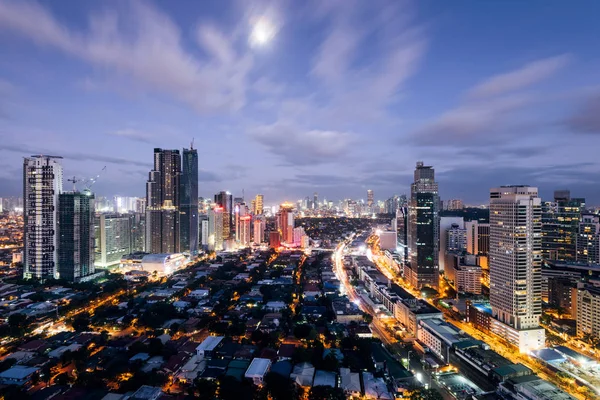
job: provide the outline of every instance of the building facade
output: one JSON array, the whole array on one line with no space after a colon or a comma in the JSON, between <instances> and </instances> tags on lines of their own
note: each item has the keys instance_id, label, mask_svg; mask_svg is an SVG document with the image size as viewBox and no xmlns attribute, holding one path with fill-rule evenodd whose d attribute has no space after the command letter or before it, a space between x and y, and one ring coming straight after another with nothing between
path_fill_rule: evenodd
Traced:
<instances>
[{"instance_id":1,"label":"building facade","mask_svg":"<svg viewBox=\"0 0 600 400\"><path fill-rule=\"evenodd\" d=\"M583 215L579 224L576 247L577 247L576 253L577 261L589 264L600 264L600 215L592 214Z\"/></svg>"},{"instance_id":2,"label":"building facade","mask_svg":"<svg viewBox=\"0 0 600 400\"><path fill-rule=\"evenodd\" d=\"M225 241L233 237L234 230L233 211L233 199L231 193L224 191L222 191L217 194L215 194L214 199L215 204L222 209L223 220L222 227L222 231L221 235L224 241Z\"/></svg>"},{"instance_id":3,"label":"building facade","mask_svg":"<svg viewBox=\"0 0 600 400\"><path fill-rule=\"evenodd\" d=\"M490 227L489 223L483 223L476 220L472 221L466 221L465 223L467 247L467 253L478 255L487 256L489 251L489 233Z\"/></svg>"},{"instance_id":4,"label":"building facade","mask_svg":"<svg viewBox=\"0 0 600 400\"><path fill-rule=\"evenodd\" d=\"M577 260L577 254L576 245L581 217L581 215L585 208L585 199L581 198L571 198L568 190L554 191L554 202L543 202L542 219L542 254L544 258L548 260L573 261Z\"/></svg>"},{"instance_id":5,"label":"building facade","mask_svg":"<svg viewBox=\"0 0 600 400\"><path fill-rule=\"evenodd\" d=\"M180 193L181 159L179 150L166 150L154 148L154 169L150 171L147 183L146 230L146 251L150 253L178 253L180 249Z\"/></svg>"},{"instance_id":6,"label":"building facade","mask_svg":"<svg viewBox=\"0 0 600 400\"><path fill-rule=\"evenodd\" d=\"M59 195L62 191L63 175L62 166L59 161L61 157L45 156L40 155L24 158L23 171L23 187L24 205L23 209L24 223L24 233L23 237L24 243L23 261L24 265L24 278L48 279L57 277L58 249L58 236L57 232Z\"/></svg>"},{"instance_id":7,"label":"building facade","mask_svg":"<svg viewBox=\"0 0 600 400\"><path fill-rule=\"evenodd\" d=\"M85 276L94 274L95 270L94 262L95 254L94 249L95 243L94 220L95 207L93 194L87 190L80 192L68 192L59 194L58 231L59 236L58 249L58 277L75 283Z\"/></svg>"},{"instance_id":8,"label":"building facade","mask_svg":"<svg viewBox=\"0 0 600 400\"><path fill-rule=\"evenodd\" d=\"M490 279L490 304L497 323L493 322L492 326L498 334L512 341L522 352L544 347L545 331L538 326L542 308L541 267L541 200L538 196L538 188L526 186L503 186L490 190L490 250L489 257Z\"/></svg>"},{"instance_id":9,"label":"building facade","mask_svg":"<svg viewBox=\"0 0 600 400\"><path fill-rule=\"evenodd\" d=\"M259 217L254 218L253 227L253 240L255 244L260 244L264 242L265 238L265 223L263 219Z\"/></svg>"},{"instance_id":10,"label":"building facade","mask_svg":"<svg viewBox=\"0 0 600 400\"><path fill-rule=\"evenodd\" d=\"M277 214L277 229L280 233L282 243L293 243L294 216L293 211L293 204L289 203L282 203Z\"/></svg>"},{"instance_id":11,"label":"building facade","mask_svg":"<svg viewBox=\"0 0 600 400\"><path fill-rule=\"evenodd\" d=\"M411 186L411 198L408 210L408 227L407 231L408 241L408 255L409 263L407 267L409 283L417 289L427 286L437 289L439 284L439 206L438 185L435 181L434 170L431 166L425 166L422 162L418 162L414 174L414 182Z\"/></svg>"},{"instance_id":12,"label":"building facade","mask_svg":"<svg viewBox=\"0 0 600 400\"><path fill-rule=\"evenodd\" d=\"M118 266L123 255L126 255L134 252L131 246L132 242L131 233L132 233L131 220L129 215L113 214L99 214L95 219L95 260L94 265L98 268L108 268Z\"/></svg>"},{"instance_id":13,"label":"building facade","mask_svg":"<svg viewBox=\"0 0 600 400\"><path fill-rule=\"evenodd\" d=\"M591 336L600 337L600 288L589 286L578 287L576 294L576 328L578 336L591 335Z\"/></svg>"},{"instance_id":14,"label":"building facade","mask_svg":"<svg viewBox=\"0 0 600 400\"><path fill-rule=\"evenodd\" d=\"M182 158L181 192L180 221L181 230L180 245L180 251L189 251L190 255L194 256L198 254L199 238L198 201L198 157L197 150L190 147L190 149L183 149Z\"/></svg>"}]
</instances>

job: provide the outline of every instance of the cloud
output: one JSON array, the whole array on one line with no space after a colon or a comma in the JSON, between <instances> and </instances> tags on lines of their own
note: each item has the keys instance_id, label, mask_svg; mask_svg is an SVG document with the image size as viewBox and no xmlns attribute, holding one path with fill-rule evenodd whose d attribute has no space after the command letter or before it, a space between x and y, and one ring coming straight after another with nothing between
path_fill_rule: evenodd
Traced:
<instances>
[{"instance_id":1,"label":"cloud","mask_svg":"<svg viewBox=\"0 0 600 400\"><path fill-rule=\"evenodd\" d=\"M504 129L507 124L508 116L521 109L533 100L527 96L509 96L502 98L480 102L468 102L443 114L429 124L416 131L412 136L416 144L429 146L458 145L466 142L472 144L501 141L513 132ZM511 118L514 124L516 118L513 114Z\"/></svg>"},{"instance_id":2,"label":"cloud","mask_svg":"<svg viewBox=\"0 0 600 400\"><path fill-rule=\"evenodd\" d=\"M93 161L104 162L114 164L140 166L147 167L149 171L152 163L145 162L141 162L126 158L113 157L100 155L66 151L62 150L58 152L57 151L45 148L33 148L21 145L0 144L0 151L4 150L5 151L20 153L25 157L36 154L44 154L59 155L66 159L81 161Z\"/></svg>"},{"instance_id":3,"label":"cloud","mask_svg":"<svg viewBox=\"0 0 600 400\"><path fill-rule=\"evenodd\" d=\"M255 128L249 133L252 138L264 146L273 154L284 159L286 163L294 165L309 165L326 163L335 161L346 156L355 140L355 136L351 133L327 130L318 130L302 129L297 126L280 122Z\"/></svg>"},{"instance_id":4,"label":"cloud","mask_svg":"<svg viewBox=\"0 0 600 400\"><path fill-rule=\"evenodd\" d=\"M326 99L326 107L316 106L317 111L322 112L324 120L331 120L337 123L345 121L380 121L388 115L387 107L397 99L397 93L409 77L416 72L419 63L424 56L427 44L423 28L414 24L412 3L399 1L383 2L376 9L368 3L339 1L322 8L320 12L331 21L331 29L323 41L313 61L311 75L318 80L323 89L322 98ZM369 57L361 56L365 52L369 53Z\"/></svg>"},{"instance_id":5,"label":"cloud","mask_svg":"<svg viewBox=\"0 0 600 400\"><path fill-rule=\"evenodd\" d=\"M572 116L566 120L566 124L572 131L581 133L600 134L600 93L595 93L595 94L588 96L578 107Z\"/></svg>"},{"instance_id":6,"label":"cloud","mask_svg":"<svg viewBox=\"0 0 600 400\"><path fill-rule=\"evenodd\" d=\"M238 110L246 104L246 77L252 65L251 58L236 54L227 38L210 25L198 27L199 46L211 57L203 59L183 47L180 30L167 15L143 2L131 3L130 12L118 15L107 12L100 16L91 16L88 31L78 31L64 26L47 10L38 4L27 1L15 2L0 2L0 29L13 31L43 46L51 47L95 65L123 75L152 91L168 94L202 112L227 111Z\"/></svg>"},{"instance_id":7,"label":"cloud","mask_svg":"<svg viewBox=\"0 0 600 400\"><path fill-rule=\"evenodd\" d=\"M108 135L117 137L126 138L131 140L140 142L149 143L152 141L153 137L152 135L133 129L121 129L113 132L109 132Z\"/></svg>"},{"instance_id":8,"label":"cloud","mask_svg":"<svg viewBox=\"0 0 600 400\"><path fill-rule=\"evenodd\" d=\"M509 137L520 135L525 128L532 130L539 127L539 123L533 123L524 118L524 111L532 104L541 100L530 95L524 94L518 91L550 77L568 63L570 56L565 54L532 62L517 70L494 76L468 90L466 98L454 108L442 114L429 123L417 129L411 136L415 144L429 146L488 145L492 143L502 143Z\"/></svg>"},{"instance_id":9,"label":"cloud","mask_svg":"<svg viewBox=\"0 0 600 400\"><path fill-rule=\"evenodd\" d=\"M223 180L219 175L213 172L201 169L198 172L200 182L222 182Z\"/></svg>"},{"instance_id":10,"label":"cloud","mask_svg":"<svg viewBox=\"0 0 600 400\"><path fill-rule=\"evenodd\" d=\"M571 57L567 54L557 56L543 59L528 63L519 69L491 77L473 88L469 92L469 96L474 97L488 97L495 96L521 89L542 81L550 77L567 65Z\"/></svg>"}]
</instances>

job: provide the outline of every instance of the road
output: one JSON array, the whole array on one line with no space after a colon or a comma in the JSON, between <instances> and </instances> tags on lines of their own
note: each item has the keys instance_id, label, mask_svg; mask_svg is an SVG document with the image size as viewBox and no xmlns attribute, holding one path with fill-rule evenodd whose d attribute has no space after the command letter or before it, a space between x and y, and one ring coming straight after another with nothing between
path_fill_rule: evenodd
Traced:
<instances>
[{"instance_id":1,"label":"road","mask_svg":"<svg viewBox=\"0 0 600 400\"><path fill-rule=\"evenodd\" d=\"M383 343L388 345L399 342L385 329L385 323L379 319L373 309L361 299L352 285L343 264L343 253L346 245L343 241L336 249L334 255L334 272L343 285L349 299L357 304L362 311L371 315L373 320L370 326L371 330L381 339ZM434 371L424 369L416 352L412 351L409 363L409 368L416 376L420 376L422 383L427 385L431 388L437 390L442 396L444 400L455 400L455 398L444 388L439 385L432 375ZM407 354L400 356L407 358Z\"/></svg>"}]
</instances>

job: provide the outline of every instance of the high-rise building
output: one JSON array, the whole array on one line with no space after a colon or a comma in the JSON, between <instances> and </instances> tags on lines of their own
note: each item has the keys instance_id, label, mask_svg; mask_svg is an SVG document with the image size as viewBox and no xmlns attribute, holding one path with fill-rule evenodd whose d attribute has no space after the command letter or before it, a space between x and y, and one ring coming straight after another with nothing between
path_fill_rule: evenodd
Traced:
<instances>
[{"instance_id":1,"label":"high-rise building","mask_svg":"<svg viewBox=\"0 0 600 400\"><path fill-rule=\"evenodd\" d=\"M550 202L544 202L542 206L542 254L544 258L548 260L575 261L577 257L576 243L577 239L581 215L585 208L585 199L581 198L571 198L569 190L560 190L554 192L554 201Z\"/></svg>"},{"instance_id":2,"label":"high-rise building","mask_svg":"<svg viewBox=\"0 0 600 400\"><path fill-rule=\"evenodd\" d=\"M222 207L215 205L208 213L208 249L212 251L220 251L223 249L224 241L223 233L224 231L223 227L224 223L224 211Z\"/></svg>"},{"instance_id":3,"label":"high-rise building","mask_svg":"<svg viewBox=\"0 0 600 400\"><path fill-rule=\"evenodd\" d=\"M95 244L94 227L94 196L88 189L81 192L67 192L59 194L58 227L58 277L75 283L85 276L94 274L95 270L94 263L94 248Z\"/></svg>"},{"instance_id":4,"label":"high-rise building","mask_svg":"<svg viewBox=\"0 0 600 400\"><path fill-rule=\"evenodd\" d=\"M600 264L600 215L594 214L583 214L579 225L578 234L576 243L577 247L577 261L592 264Z\"/></svg>"},{"instance_id":5,"label":"high-rise building","mask_svg":"<svg viewBox=\"0 0 600 400\"><path fill-rule=\"evenodd\" d=\"M448 210L450 210L454 211L458 210L462 210L464 207L463 201L459 199L450 199L445 202L447 211Z\"/></svg>"},{"instance_id":6,"label":"high-rise building","mask_svg":"<svg viewBox=\"0 0 600 400\"><path fill-rule=\"evenodd\" d=\"M23 170L24 204L23 210L24 222L24 279L32 278L43 279L54 278L58 277L57 264L58 236L57 232L59 195L62 191L62 181L63 175L62 166L58 160L62 157L46 156L41 155L24 158Z\"/></svg>"},{"instance_id":7,"label":"high-rise building","mask_svg":"<svg viewBox=\"0 0 600 400\"><path fill-rule=\"evenodd\" d=\"M265 197L261 194L257 194L255 197L254 201L254 205L253 212L255 215L262 215L264 211L263 209L264 205L263 201Z\"/></svg>"},{"instance_id":8,"label":"high-rise building","mask_svg":"<svg viewBox=\"0 0 600 400\"><path fill-rule=\"evenodd\" d=\"M244 247L250 246L251 241L251 219L252 219L250 215L244 215L240 217L240 225L239 244Z\"/></svg>"},{"instance_id":9,"label":"high-rise building","mask_svg":"<svg viewBox=\"0 0 600 400\"><path fill-rule=\"evenodd\" d=\"M369 190L371 189L367 190L367 205L370 207L372 207L374 203L374 197L373 190Z\"/></svg>"},{"instance_id":10,"label":"high-rise building","mask_svg":"<svg viewBox=\"0 0 600 400\"><path fill-rule=\"evenodd\" d=\"M452 227L453 225L457 225L458 228L462 228L464 225L464 217L443 216L439 218L439 267L440 271L445 271L445 265L446 259L445 255L448 250L448 232Z\"/></svg>"},{"instance_id":11,"label":"high-rise building","mask_svg":"<svg viewBox=\"0 0 600 400\"><path fill-rule=\"evenodd\" d=\"M476 220L471 221L466 221L465 224L467 239L467 252L471 254L488 256L489 248L489 231L490 227L489 223L482 223Z\"/></svg>"},{"instance_id":12,"label":"high-rise building","mask_svg":"<svg viewBox=\"0 0 600 400\"><path fill-rule=\"evenodd\" d=\"M573 313L576 317L576 325L577 335L580 336L589 335L600 338L600 288L589 285L585 285L579 284L574 294L574 304L573 305L575 309Z\"/></svg>"},{"instance_id":13,"label":"high-rise building","mask_svg":"<svg viewBox=\"0 0 600 400\"><path fill-rule=\"evenodd\" d=\"M446 232L447 237L446 244L446 250L453 252L462 252L466 251L466 230L458 224L453 224Z\"/></svg>"},{"instance_id":14,"label":"high-rise building","mask_svg":"<svg viewBox=\"0 0 600 400\"><path fill-rule=\"evenodd\" d=\"M209 222L208 215L202 217L200 223L200 242L201 246L204 251L208 250L209 240Z\"/></svg>"},{"instance_id":15,"label":"high-rise building","mask_svg":"<svg viewBox=\"0 0 600 400\"><path fill-rule=\"evenodd\" d=\"M411 185L411 198L408 210L409 211L407 237L408 235L409 264L405 271L410 284L414 287L419 289L425 286L437 288L439 284L439 204L438 185L435 181L434 169L430 166L426 166L419 160L414 173L414 181Z\"/></svg>"},{"instance_id":16,"label":"high-rise building","mask_svg":"<svg viewBox=\"0 0 600 400\"><path fill-rule=\"evenodd\" d=\"M277 248L281 246L281 236L280 232L277 230L275 231L270 231L269 234L269 247L273 248Z\"/></svg>"},{"instance_id":17,"label":"high-rise building","mask_svg":"<svg viewBox=\"0 0 600 400\"><path fill-rule=\"evenodd\" d=\"M541 242L541 200L538 196L538 188L526 186L503 186L490 189L490 251L489 255L490 281L490 303L494 319L492 326L493 331L519 347L522 352L545 347L545 330L539 327L539 319L542 311Z\"/></svg>"},{"instance_id":18,"label":"high-rise building","mask_svg":"<svg viewBox=\"0 0 600 400\"><path fill-rule=\"evenodd\" d=\"M119 264L122 256L133 252L131 246L132 242L131 238L132 230L130 216L121 214L99 214L95 219L95 258L94 265L98 268L110 268Z\"/></svg>"},{"instance_id":19,"label":"high-rise building","mask_svg":"<svg viewBox=\"0 0 600 400\"><path fill-rule=\"evenodd\" d=\"M265 223L263 219L261 218L255 218L254 220L253 235L253 239L254 243L259 244L263 243L265 239Z\"/></svg>"},{"instance_id":20,"label":"high-rise building","mask_svg":"<svg viewBox=\"0 0 600 400\"><path fill-rule=\"evenodd\" d=\"M396 211L396 222L397 240L398 248L403 266L408 262L408 240L407 236L408 222L408 210L406 206L400 206Z\"/></svg>"},{"instance_id":21,"label":"high-rise building","mask_svg":"<svg viewBox=\"0 0 600 400\"><path fill-rule=\"evenodd\" d=\"M316 192L314 192L313 197L313 209L319 209L318 197L318 193Z\"/></svg>"},{"instance_id":22,"label":"high-rise building","mask_svg":"<svg viewBox=\"0 0 600 400\"><path fill-rule=\"evenodd\" d=\"M215 194L214 199L215 204L222 208L223 220L223 228L222 236L224 241L231 238L233 234L234 230L233 209L233 201L231 193L224 191L219 192L221 193Z\"/></svg>"},{"instance_id":23,"label":"high-rise building","mask_svg":"<svg viewBox=\"0 0 600 400\"><path fill-rule=\"evenodd\" d=\"M181 228L180 247L181 251L189 251L192 256L198 253L199 230L198 213L198 157L197 150L191 146L190 149L183 149L182 158L181 193L180 212L180 224Z\"/></svg>"},{"instance_id":24,"label":"high-rise building","mask_svg":"<svg viewBox=\"0 0 600 400\"><path fill-rule=\"evenodd\" d=\"M130 236L129 234L131 253L139 252L146 252L146 214L144 213L137 212L135 213L130 213L127 215L129 219L130 223Z\"/></svg>"},{"instance_id":25,"label":"high-rise building","mask_svg":"<svg viewBox=\"0 0 600 400\"><path fill-rule=\"evenodd\" d=\"M289 203L282 203L277 214L277 228L280 233L282 242L290 244L293 243L294 215L293 212L293 204Z\"/></svg>"},{"instance_id":26,"label":"high-rise building","mask_svg":"<svg viewBox=\"0 0 600 400\"><path fill-rule=\"evenodd\" d=\"M154 148L154 169L150 171L147 186L146 229L146 251L150 253L178 253L180 249L180 189L181 159L179 150L166 150Z\"/></svg>"}]
</instances>

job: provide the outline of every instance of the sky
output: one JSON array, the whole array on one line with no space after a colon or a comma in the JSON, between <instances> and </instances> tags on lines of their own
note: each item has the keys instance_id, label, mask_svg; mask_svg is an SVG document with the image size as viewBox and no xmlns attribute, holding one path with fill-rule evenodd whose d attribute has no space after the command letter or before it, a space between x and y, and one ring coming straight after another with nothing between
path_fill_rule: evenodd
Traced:
<instances>
[{"instance_id":1,"label":"sky","mask_svg":"<svg viewBox=\"0 0 600 400\"><path fill-rule=\"evenodd\" d=\"M416 161L434 166L442 199L459 198L470 204L487 203L490 187L508 184L537 185L544 199L552 196L553 190L567 188L577 197L585 197L589 205L600 205L600 23L600 2L593 0L570 2L559 0L501 1L457 0L384 1L348 0L257 1L183 0L175 2L62 0L37 2L0 0L0 196L22 195L22 158L34 154L63 155L64 176L91 177L107 167L93 189L99 195L144 196L148 171L152 168L153 148L188 148L193 140L200 159L199 195L209 197L224 189L236 195L263 193L267 204L318 194L328 199L365 198L367 189L373 189L376 200L409 192Z\"/></svg>"}]
</instances>

